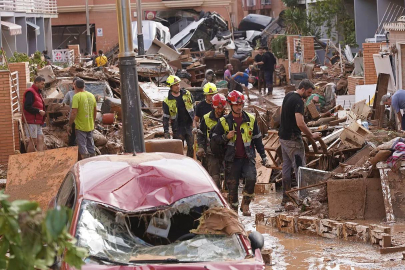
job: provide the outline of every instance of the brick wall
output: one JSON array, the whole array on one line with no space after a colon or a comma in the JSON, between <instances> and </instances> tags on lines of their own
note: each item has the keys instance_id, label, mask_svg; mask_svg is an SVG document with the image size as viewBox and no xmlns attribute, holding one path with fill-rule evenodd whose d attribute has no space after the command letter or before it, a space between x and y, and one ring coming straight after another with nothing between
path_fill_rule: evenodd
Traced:
<instances>
[{"instance_id":1,"label":"brick wall","mask_svg":"<svg viewBox=\"0 0 405 270\"><path fill-rule=\"evenodd\" d=\"M304 56L304 63L308 63L313 59L315 55L314 44L314 37L310 36L305 36L307 37L301 37L301 44Z\"/></svg>"},{"instance_id":2,"label":"brick wall","mask_svg":"<svg viewBox=\"0 0 405 270\"><path fill-rule=\"evenodd\" d=\"M355 90L357 85L364 85L364 77L362 77L348 76L348 93L349 95L353 95L355 94Z\"/></svg>"},{"instance_id":3,"label":"brick wall","mask_svg":"<svg viewBox=\"0 0 405 270\"><path fill-rule=\"evenodd\" d=\"M2 108L2 111L0 115L0 164L7 164L9 155L14 154L14 144L15 146L14 137L14 127L12 117L12 113L10 95L10 71L0 71L0 108Z\"/></svg>"},{"instance_id":4,"label":"brick wall","mask_svg":"<svg viewBox=\"0 0 405 270\"><path fill-rule=\"evenodd\" d=\"M21 62L19 63L9 63L9 68L10 72L13 72L18 71L19 81L19 93L20 101L19 99L20 104L20 108L22 108L22 99L26 89L27 89L27 84L30 83L30 78L29 63L27 62Z\"/></svg>"},{"instance_id":5,"label":"brick wall","mask_svg":"<svg viewBox=\"0 0 405 270\"><path fill-rule=\"evenodd\" d=\"M74 62L79 64L81 56L80 53L80 46L78 45L68 45L68 49L74 51L74 60L75 58Z\"/></svg>"},{"instance_id":6,"label":"brick wall","mask_svg":"<svg viewBox=\"0 0 405 270\"><path fill-rule=\"evenodd\" d=\"M299 38L299 36L288 35L287 38L287 47L288 57L290 64L293 61L294 57L294 40L295 38Z\"/></svg>"},{"instance_id":7,"label":"brick wall","mask_svg":"<svg viewBox=\"0 0 405 270\"><path fill-rule=\"evenodd\" d=\"M363 43L363 52L364 72L364 84L376 84L377 82L377 75L374 63L373 54L378 54L380 50L381 43Z\"/></svg>"}]
</instances>

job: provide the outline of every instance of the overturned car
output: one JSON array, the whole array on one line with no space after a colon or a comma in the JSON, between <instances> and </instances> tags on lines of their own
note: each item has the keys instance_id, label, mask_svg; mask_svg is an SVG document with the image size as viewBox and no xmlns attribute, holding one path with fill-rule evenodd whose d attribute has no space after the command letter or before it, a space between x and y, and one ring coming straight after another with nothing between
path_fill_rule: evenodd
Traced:
<instances>
[{"instance_id":1,"label":"overturned car","mask_svg":"<svg viewBox=\"0 0 405 270\"><path fill-rule=\"evenodd\" d=\"M181 31L171 38L171 42L177 49L184 48L189 48L193 51L197 51L210 50L213 48L217 49L222 46L226 46L228 45L233 46L232 41L232 33L229 31L227 23L221 16L214 12L214 13L207 12L197 21L191 23Z\"/></svg>"},{"instance_id":2,"label":"overturned car","mask_svg":"<svg viewBox=\"0 0 405 270\"><path fill-rule=\"evenodd\" d=\"M51 203L50 207L66 206L72 209L74 213L69 225L69 232L77 238L77 245L88 249L89 255L82 269L117 269L123 265L127 269L200 269L265 269L260 250L263 245L263 237L257 232L247 236L235 212L230 209L219 191L206 171L194 160L181 155L165 153L142 153L135 156L129 155L115 155L94 157L76 163L65 178L57 195ZM64 263L59 268L72 269Z\"/></svg>"}]
</instances>

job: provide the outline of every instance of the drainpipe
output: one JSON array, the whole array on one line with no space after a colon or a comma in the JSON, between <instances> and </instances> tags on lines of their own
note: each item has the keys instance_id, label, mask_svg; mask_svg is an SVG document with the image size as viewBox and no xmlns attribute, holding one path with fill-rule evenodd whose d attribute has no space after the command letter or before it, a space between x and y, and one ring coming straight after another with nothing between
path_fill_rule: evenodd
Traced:
<instances>
[{"instance_id":1,"label":"drainpipe","mask_svg":"<svg viewBox=\"0 0 405 270\"><path fill-rule=\"evenodd\" d=\"M144 43L142 29L142 24L143 16L141 4L141 0L137 0L137 6L136 4L137 10L137 32L138 50L138 55L143 55L145 54L144 47Z\"/></svg>"},{"instance_id":2,"label":"drainpipe","mask_svg":"<svg viewBox=\"0 0 405 270\"><path fill-rule=\"evenodd\" d=\"M91 42L90 32L89 17L89 13L88 0L86 0L85 4L86 14L86 50L89 55L93 54L92 53Z\"/></svg>"},{"instance_id":3,"label":"drainpipe","mask_svg":"<svg viewBox=\"0 0 405 270\"><path fill-rule=\"evenodd\" d=\"M131 19L130 0L117 0L116 5L118 25L119 47L119 64L121 87L122 116L123 124L124 149L126 153L145 152L142 115L140 95L138 85L138 76L136 66L135 54L133 50L133 41L131 23Z\"/></svg>"}]
</instances>

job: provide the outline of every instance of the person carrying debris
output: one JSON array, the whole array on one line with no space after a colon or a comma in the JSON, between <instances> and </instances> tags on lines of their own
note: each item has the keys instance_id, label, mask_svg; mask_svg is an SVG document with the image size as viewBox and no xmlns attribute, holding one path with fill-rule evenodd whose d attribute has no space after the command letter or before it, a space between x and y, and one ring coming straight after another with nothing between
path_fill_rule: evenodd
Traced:
<instances>
[{"instance_id":1,"label":"person carrying debris","mask_svg":"<svg viewBox=\"0 0 405 270\"><path fill-rule=\"evenodd\" d=\"M25 122L25 134L29 140L26 152L34 152L35 150L42 151L44 150L44 137L42 129L42 125L44 124L45 116L45 104L42 95L42 90L45 85L45 78L39 76L34 79L34 83L31 87L27 89L24 95L23 102L24 105L23 112Z\"/></svg>"},{"instance_id":2,"label":"person carrying debris","mask_svg":"<svg viewBox=\"0 0 405 270\"><path fill-rule=\"evenodd\" d=\"M201 87L203 87L208 83L215 83L215 78L216 78L213 70L211 69L207 69L209 70L206 70L205 74L205 78L202 83Z\"/></svg>"},{"instance_id":3,"label":"person carrying debris","mask_svg":"<svg viewBox=\"0 0 405 270\"><path fill-rule=\"evenodd\" d=\"M73 97L72 102L72 108L68 125L66 127L68 134L75 132L76 134L76 141L79 148L79 153L82 159L89 158L87 157L95 156L95 148L93 136L93 132L95 124L96 115L97 113L96 100L93 94L84 90L85 84L82 79L77 79L74 84L74 86L76 93ZM75 130L72 131L72 124L75 123Z\"/></svg>"},{"instance_id":4,"label":"person carrying debris","mask_svg":"<svg viewBox=\"0 0 405 270\"><path fill-rule=\"evenodd\" d=\"M95 63L97 67L102 67L107 65L108 61L107 57L104 55L102 50L100 50L98 51L99 55L95 58Z\"/></svg>"},{"instance_id":5,"label":"person carrying debris","mask_svg":"<svg viewBox=\"0 0 405 270\"><path fill-rule=\"evenodd\" d=\"M289 201L286 191L291 190L291 170L293 167L296 177L298 174L298 168L306 166L304 145L301 133L302 132L307 136L317 140L322 135L318 132L314 133L310 131L304 121L304 102L302 100L310 96L315 87L312 82L307 79L303 79L300 83L296 91L288 93L285 97L282 104L280 121L279 136L282 153L283 164L282 165L282 176L283 196L282 205Z\"/></svg>"},{"instance_id":6,"label":"person carrying debris","mask_svg":"<svg viewBox=\"0 0 405 270\"><path fill-rule=\"evenodd\" d=\"M243 111L245 99L243 94L235 90L228 94L227 101L231 108L232 113L220 118L217 125L212 129L212 139L214 144L221 145L225 148L224 158L225 164L225 179L229 192L228 201L236 212L239 206L238 199L238 183L240 178L245 178L245 185L243 191L243 196L241 210L244 216L250 216L249 204L254 196L254 191L257 175L255 165L255 150L261 155L263 166L268 166L268 162L262 141L262 136L254 115Z\"/></svg>"},{"instance_id":7,"label":"person carrying debris","mask_svg":"<svg viewBox=\"0 0 405 270\"><path fill-rule=\"evenodd\" d=\"M171 74L166 81L170 88L168 97L164 99L162 107L163 107L163 118L164 136L166 139L170 139L169 128L169 121L171 122L172 130L174 139L180 139L184 142L185 140L187 144L187 156L193 158L194 154L193 143L194 145L194 140L192 130L194 115L194 100L190 92L184 88L180 90L180 78Z\"/></svg>"},{"instance_id":8,"label":"person carrying debris","mask_svg":"<svg viewBox=\"0 0 405 270\"><path fill-rule=\"evenodd\" d=\"M405 90L399 89L392 96L389 94L383 95L382 99L381 100L380 105L388 105L392 107L398 118L398 120L401 125L401 129L405 131L405 116L401 114L401 109L405 111Z\"/></svg>"},{"instance_id":9,"label":"person carrying debris","mask_svg":"<svg viewBox=\"0 0 405 270\"><path fill-rule=\"evenodd\" d=\"M263 55L263 67L264 77L267 89L268 89L267 95L272 95L273 89L273 75L277 61L273 53L268 50L268 47L263 48L265 52ZM265 89L264 88L263 94L265 93Z\"/></svg>"},{"instance_id":10,"label":"person carrying debris","mask_svg":"<svg viewBox=\"0 0 405 270\"><path fill-rule=\"evenodd\" d=\"M63 103L70 106L69 119L70 117L70 112L71 114L73 96L75 95L76 91L74 87L75 82L78 78L79 77L74 77L72 83L72 89L68 92L66 94L62 102ZM68 136L69 138L68 146L75 146L76 144L76 137L75 132L70 132L72 133ZM75 123L73 123L72 126L72 130L75 130Z\"/></svg>"},{"instance_id":11,"label":"person carrying debris","mask_svg":"<svg viewBox=\"0 0 405 270\"><path fill-rule=\"evenodd\" d=\"M224 81L225 79L228 83L231 80L233 68L232 64L227 64L226 67L226 69L224 73Z\"/></svg>"},{"instance_id":12,"label":"person carrying debris","mask_svg":"<svg viewBox=\"0 0 405 270\"><path fill-rule=\"evenodd\" d=\"M212 110L203 116L200 127L200 131L197 136L198 146L197 156L201 158L205 158L206 162L205 167L219 189L220 189L220 170L222 162L223 157L217 155L211 151L210 143L211 131L216 124L217 124L219 119L224 115L226 103L226 99L224 95L220 94L215 94L212 98Z\"/></svg>"},{"instance_id":13,"label":"person carrying debris","mask_svg":"<svg viewBox=\"0 0 405 270\"><path fill-rule=\"evenodd\" d=\"M254 65L258 67L259 69L258 84L258 88L260 94L263 88L265 88L264 80L265 82L264 73L265 75L264 68L264 51L263 47L261 47L257 49L259 53L255 56L254 61ZM265 89L264 90L265 92Z\"/></svg>"},{"instance_id":14,"label":"person carrying debris","mask_svg":"<svg viewBox=\"0 0 405 270\"><path fill-rule=\"evenodd\" d=\"M248 98L248 100L250 100L248 88L248 84L251 83L252 85L254 84L256 80L254 76L250 76L246 73L242 72L237 72L232 76L228 87L230 92L234 90L236 90L242 93L245 92Z\"/></svg>"}]
</instances>

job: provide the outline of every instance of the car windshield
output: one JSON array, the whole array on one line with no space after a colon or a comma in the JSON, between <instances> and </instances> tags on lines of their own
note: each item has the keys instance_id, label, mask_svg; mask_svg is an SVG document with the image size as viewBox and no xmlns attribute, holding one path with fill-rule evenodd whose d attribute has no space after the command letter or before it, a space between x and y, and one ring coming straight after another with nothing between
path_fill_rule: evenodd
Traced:
<instances>
[{"instance_id":1,"label":"car windshield","mask_svg":"<svg viewBox=\"0 0 405 270\"><path fill-rule=\"evenodd\" d=\"M77 225L76 236L79 246L88 248L90 257L86 259L86 263L117 263L121 264L173 260L180 262L213 261L220 261L241 260L245 258L246 254L237 235L228 236L223 234L216 235L200 234L191 234L190 230L196 229L199 224L198 220L204 211L213 207L224 207L216 192L210 192L195 195L182 199L167 207L134 213L125 213L111 207L94 202L85 200L82 202L79 221Z\"/></svg>"}]
</instances>

